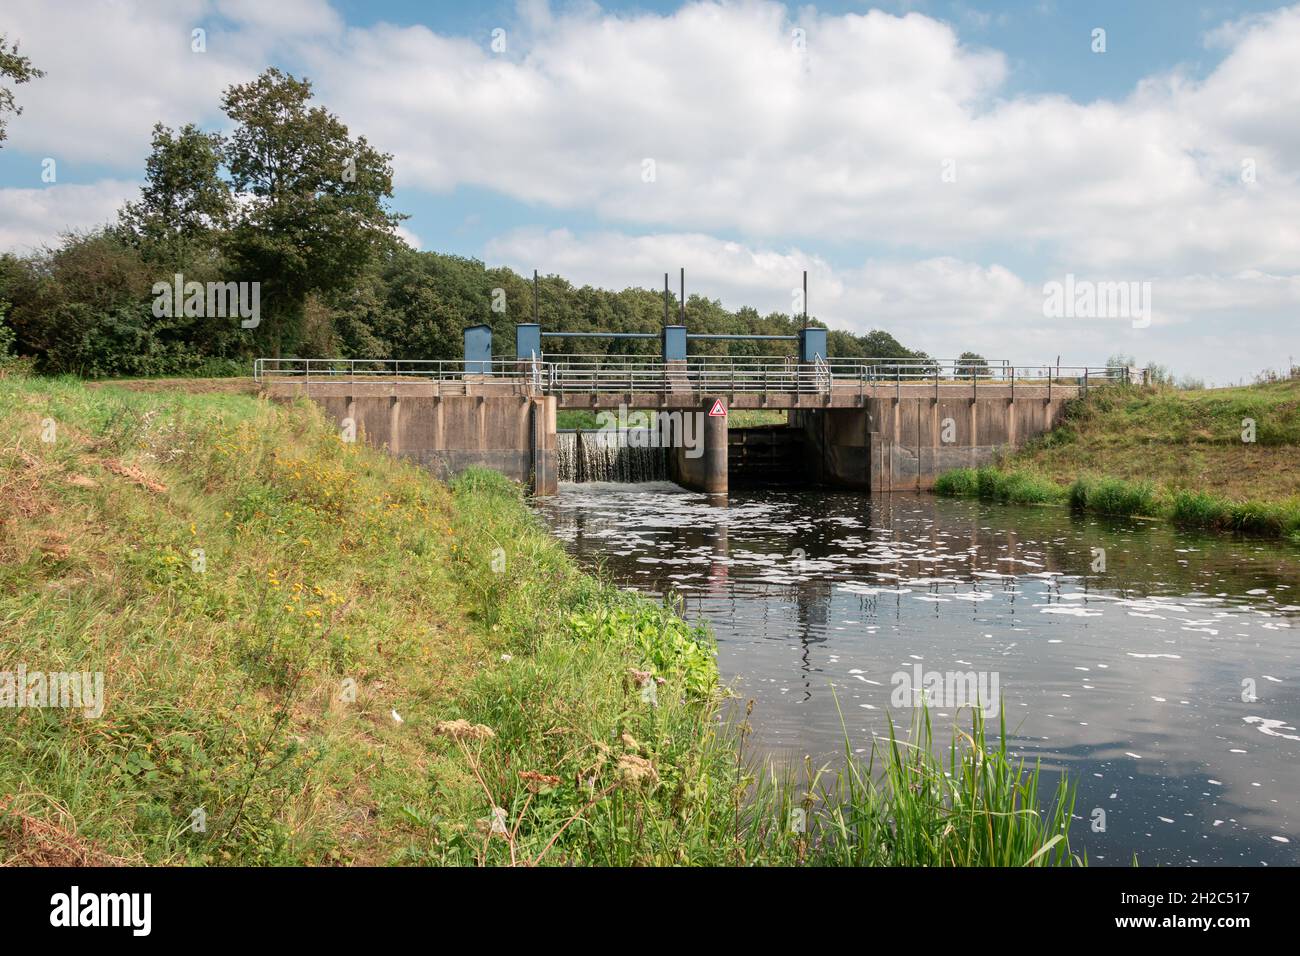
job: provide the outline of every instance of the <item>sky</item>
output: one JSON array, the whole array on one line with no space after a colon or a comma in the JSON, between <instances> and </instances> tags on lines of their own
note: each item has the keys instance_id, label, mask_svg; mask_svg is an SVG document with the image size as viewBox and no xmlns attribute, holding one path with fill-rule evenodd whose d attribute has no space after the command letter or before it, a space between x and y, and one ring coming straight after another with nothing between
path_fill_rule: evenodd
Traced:
<instances>
[{"instance_id":1,"label":"sky","mask_svg":"<svg viewBox=\"0 0 1300 956\"><path fill-rule=\"evenodd\" d=\"M409 214L401 233L413 245L608 288L661 287L663 273L686 268L687 292L762 311L796 312L794 291L809 270L809 312L834 328L885 331L941 359L969 349L1017 364L1099 364L1118 353L1217 385L1300 360L1300 7L1242 0L976 2L959 0L801 5L771 2L441 3L388 0L2 0L0 29L47 75L15 90L24 114L11 119L0 155L0 251L26 253L67 231L104 224L139 190L154 122L227 130L220 91L274 65L312 80L318 100L394 160L396 210ZM1091 307L1054 309L1051 290L1112 290ZM1132 290L1127 309L1113 293Z\"/></svg>"}]
</instances>

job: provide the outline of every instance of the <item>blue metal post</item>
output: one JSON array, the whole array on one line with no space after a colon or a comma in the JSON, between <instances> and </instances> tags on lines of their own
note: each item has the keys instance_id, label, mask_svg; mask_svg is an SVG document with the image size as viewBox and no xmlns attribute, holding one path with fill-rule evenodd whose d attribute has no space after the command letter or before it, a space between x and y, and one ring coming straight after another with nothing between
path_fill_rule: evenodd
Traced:
<instances>
[{"instance_id":1,"label":"blue metal post","mask_svg":"<svg viewBox=\"0 0 1300 956\"><path fill-rule=\"evenodd\" d=\"M819 359L824 360L827 356L827 334L824 328L810 327L799 330L800 354L800 363L810 364Z\"/></svg>"},{"instance_id":2,"label":"blue metal post","mask_svg":"<svg viewBox=\"0 0 1300 956\"><path fill-rule=\"evenodd\" d=\"M685 361L687 354L687 337L685 325L671 325L665 327L662 334L663 350L663 358L664 362L673 361Z\"/></svg>"},{"instance_id":3,"label":"blue metal post","mask_svg":"<svg viewBox=\"0 0 1300 956\"><path fill-rule=\"evenodd\" d=\"M481 324L464 328L464 374L491 375L492 332L491 327L485 324Z\"/></svg>"},{"instance_id":4,"label":"blue metal post","mask_svg":"<svg viewBox=\"0 0 1300 956\"><path fill-rule=\"evenodd\" d=\"M516 325L516 358L521 361L531 360L534 356L540 358L542 353L540 325L535 323L521 323Z\"/></svg>"}]
</instances>

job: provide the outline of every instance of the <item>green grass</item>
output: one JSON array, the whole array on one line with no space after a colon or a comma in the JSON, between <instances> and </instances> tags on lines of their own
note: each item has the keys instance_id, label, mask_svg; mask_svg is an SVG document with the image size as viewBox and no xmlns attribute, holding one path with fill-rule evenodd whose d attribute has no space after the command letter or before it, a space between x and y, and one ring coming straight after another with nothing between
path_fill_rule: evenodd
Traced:
<instances>
[{"instance_id":1,"label":"green grass","mask_svg":"<svg viewBox=\"0 0 1300 956\"><path fill-rule=\"evenodd\" d=\"M942 495L976 497L986 500L1019 504L1047 504L1061 502L1063 495L1061 489L1050 481L1028 472L1020 471L1004 471L990 466L978 469L960 468L945 472L936 479L935 491Z\"/></svg>"},{"instance_id":2,"label":"green grass","mask_svg":"<svg viewBox=\"0 0 1300 956\"><path fill-rule=\"evenodd\" d=\"M1005 740L990 743L979 720L940 756L922 714L909 744L892 739L866 762L794 772L753 766L742 748L746 728L724 726L711 637L672 612L580 571L525 506L518 488L495 473L472 469L449 486L361 444L345 444L311 404L276 406L240 393L175 394L8 375L0 388L0 670L103 671L107 703L99 719L56 708L0 709L0 858L9 863L736 865L803 863L954 865L1068 863L1069 790L1038 794L1038 771L1010 759ZM795 806L807 812L803 832L788 825Z\"/></svg>"},{"instance_id":3,"label":"green grass","mask_svg":"<svg viewBox=\"0 0 1300 956\"><path fill-rule=\"evenodd\" d=\"M1095 478L1081 475L1069 488L1068 495L1071 506L1079 510L1118 516L1140 516L1151 517L1159 515L1162 509L1154 486L1148 482L1132 482L1110 477Z\"/></svg>"},{"instance_id":4,"label":"green grass","mask_svg":"<svg viewBox=\"0 0 1300 956\"><path fill-rule=\"evenodd\" d=\"M1087 398L1071 403L1058 427L1030 442L992 468L953 470L937 477L937 493L1019 503L1068 503L1075 509L1099 514L1160 518L1190 528L1300 539L1300 379L1239 388L1189 391L1119 387L1094 390Z\"/></svg>"},{"instance_id":5,"label":"green grass","mask_svg":"<svg viewBox=\"0 0 1300 956\"><path fill-rule=\"evenodd\" d=\"M1204 492L1178 491L1173 496L1169 507L1171 520L1182 527L1232 531L1262 535L1300 537L1300 502L1285 503L1235 502Z\"/></svg>"}]
</instances>

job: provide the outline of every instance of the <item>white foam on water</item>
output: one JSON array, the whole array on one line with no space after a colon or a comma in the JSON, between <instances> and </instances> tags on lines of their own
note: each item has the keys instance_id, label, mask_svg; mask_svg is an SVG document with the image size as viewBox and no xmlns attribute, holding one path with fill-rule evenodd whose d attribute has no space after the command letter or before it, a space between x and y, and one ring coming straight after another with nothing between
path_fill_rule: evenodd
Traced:
<instances>
[{"instance_id":1,"label":"white foam on water","mask_svg":"<svg viewBox=\"0 0 1300 956\"><path fill-rule=\"evenodd\" d=\"M1056 605L1043 606L1035 605L1039 608L1040 613L1049 614L1058 614L1077 617L1102 617L1102 611L1093 611L1086 608Z\"/></svg>"},{"instance_id":2,"label":"white foam on water","mask_svg":"<svg viewBox=\"0 0 1300 956\"><path fill-rule=\"evenodd\" d=\"M1300 734L1292 734L1280 733L1279 730L1297 730L1294 726L1287 724L1283 721L1255 716L1249 716L1242 718L1245 723L1253 725L1262 733L1268 736L1277 737L1300 742Z\"/></svg>"}]
</instances>

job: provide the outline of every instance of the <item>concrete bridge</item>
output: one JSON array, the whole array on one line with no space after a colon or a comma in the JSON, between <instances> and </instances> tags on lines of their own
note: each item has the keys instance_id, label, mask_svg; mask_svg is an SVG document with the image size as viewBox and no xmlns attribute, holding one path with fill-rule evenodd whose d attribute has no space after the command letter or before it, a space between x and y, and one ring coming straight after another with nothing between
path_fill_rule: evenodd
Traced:
<instances>
[{"instance_id":1,"label":"concrete bridge","mask_svg":"<svg viewBox=\"0 0 1300 956\"><path fill-rule=\"evenodd\" d=\"M1066 402L1092 389L1131 379L1133 369L989 363L973 366L956 361L910 361L824 358L819 352L791 357L636 356L527 354L527 358L495 359L470 350L467 331L466 359L454 361L258 359L254 375L271 399L309 398L341 425L351 422L365 440L447 476L475 464L490 467L526 484L537 495L557 491L556 426L559 409L659 411L670 477L687 488L722 495L729 487L728 412L741 409L787 410L789 434L799 440L805 481L876 492L930 488L939 473L958 466L977 466L1055 426Z\"/></svg>"}]
</instances>

